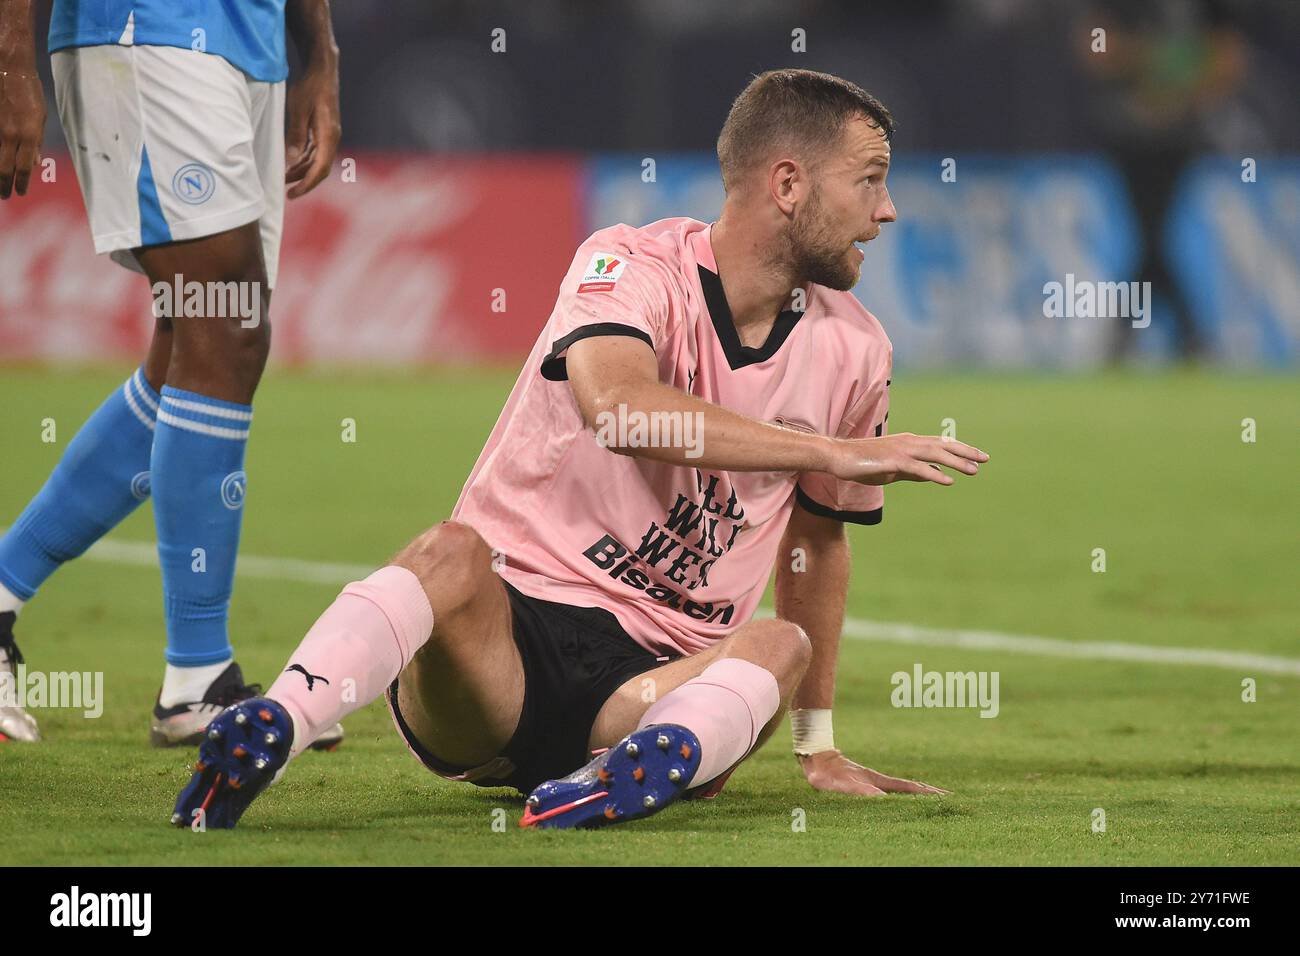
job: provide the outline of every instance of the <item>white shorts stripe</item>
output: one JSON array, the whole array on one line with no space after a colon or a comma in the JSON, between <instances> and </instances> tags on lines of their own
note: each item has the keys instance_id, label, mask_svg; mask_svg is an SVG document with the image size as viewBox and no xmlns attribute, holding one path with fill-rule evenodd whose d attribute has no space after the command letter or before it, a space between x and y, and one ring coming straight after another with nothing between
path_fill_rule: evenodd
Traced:
<instances>
[{"instance_id":1,"label":"white shorts stripe","mask_svg":"<svg viewBox=\"0 0 1300 956\"><path fill-rule=\"evenodd\" d=\"M252 413L239 411L192 401L176 399L168 395L163 395L163 402L178 409L188 410L217 417L246 422L251 422Z\"/></svg>"},{"instance_id":2,"label":"white shorts stripe","mask_svg":"<svg viewBox=\"0 0 1300 956\"><path fill-rule=\"evenodd\" d=\"M123 384L123 393L129 408L141 423L151 431L155 429L155 425L154 420L141 409L132 391L130 380Z\"/></svg>"},{"instance_id":3,"label":"white shorts stripe","mask_svg":"<svg viewBox=\"0 0 1300 956\"><path fill-rule=\"evenodd\" d=\"M164 410L159 410L158 419L166 424L201 434L235 440L245 440L249 435L249 429L238 429L215 426L178 417L170 414Z\"/></svg>"}]
</instances>

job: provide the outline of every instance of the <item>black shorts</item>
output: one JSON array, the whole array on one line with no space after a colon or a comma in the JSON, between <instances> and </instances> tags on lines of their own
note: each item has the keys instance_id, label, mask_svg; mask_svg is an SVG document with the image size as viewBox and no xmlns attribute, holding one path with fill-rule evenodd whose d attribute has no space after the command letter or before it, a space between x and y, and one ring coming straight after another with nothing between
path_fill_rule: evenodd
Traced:
<instances>
[{"instance_id":1,"label":"black shorts","mask_svg":"<svg viewBox=\"0 0 1300 956\"><path fill-rule=\"evenodd\" d=\"M503 580L510 600L513 636L522 661L525 683L522 709L516 731L498 756L505 759L497 776L471 778L476 785L487 787L510 786L525 794L544 781L569 774L591 760L588 742L596 716L607 699L626 681L666 662L638 644L625 632L613 614L603 609L572 606L528 597ZM399 711L396 679L388 690L389 703L396 725L413 752L432 772L455 778L470 769L447 764L425 748L411 732Z\"/></svg>"}]
</instances>

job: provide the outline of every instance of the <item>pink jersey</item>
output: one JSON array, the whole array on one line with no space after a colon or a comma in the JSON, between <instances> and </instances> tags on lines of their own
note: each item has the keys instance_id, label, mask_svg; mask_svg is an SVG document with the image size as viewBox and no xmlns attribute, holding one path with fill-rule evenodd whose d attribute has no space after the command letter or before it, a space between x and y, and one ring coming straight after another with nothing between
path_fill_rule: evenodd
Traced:
<instances>
[{"instance_id":1,"label":"pink jersey","mask_svg":"<svg viewBox=\"0 0 1300 956\"><path fill-rule=\"evenodd\" d=\"M566 379L565 351L585 336L624 335L644 340L656 353L661 381L749 417L823 435L867 438L885 433L892 348L880 324L851 294L813 285L804 290L805 311L783 311L762 347L742 346L728 308L711 246L709 224L677 217L638 228L620 225L598 231L581 245L561 286L558 300L463 490L453 516L473 526L503 558L500 574L523 593L545 600L607 609L638 643L659 654L695 654L750 620L765 590L792 507L867 525L880 521L883 489L842 481L823 473L709 471L611 453L585 425Z\"/></svg>"}]
</instances>

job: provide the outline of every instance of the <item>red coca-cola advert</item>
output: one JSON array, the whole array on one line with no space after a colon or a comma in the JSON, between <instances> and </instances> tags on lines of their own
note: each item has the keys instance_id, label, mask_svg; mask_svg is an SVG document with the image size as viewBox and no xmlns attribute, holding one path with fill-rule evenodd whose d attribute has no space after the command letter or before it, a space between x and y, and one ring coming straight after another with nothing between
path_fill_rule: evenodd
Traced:
<instances>
[{"instance_id":1,"label":"red coca-cola advert","mask_svg":"<svg viewBox=\"0 0 1300 956\"><path fill-rule=\"evenodd\" d=\"M278 280L269 311L274 330L273 360L283 363L397 364L518 359L529 348L552 309L559 284L583 235L580 160L561 156L420 157L367 155L341 158L329 181L306 197L288 203ZM26 197L9 200L0 210L0 357L6 360L135 360L143 354L154 321L147 279L95 254L79 190L68 158L55 156L50 180L35 177Z\"/></svg>"}]
</instances>

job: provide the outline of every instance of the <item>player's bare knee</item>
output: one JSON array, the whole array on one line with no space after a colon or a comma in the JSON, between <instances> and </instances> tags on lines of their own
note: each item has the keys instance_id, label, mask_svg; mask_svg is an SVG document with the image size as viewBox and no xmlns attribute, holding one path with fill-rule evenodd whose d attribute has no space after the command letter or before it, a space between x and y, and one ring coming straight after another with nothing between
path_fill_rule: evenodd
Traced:
<instances>
[{"instance_id":1,"label":"player's bare knee","mask_svg":"<svg viewBox=\"0 0 1300 956\"><path fill-rule=\"evenodd\" d=\"M755 660L771 672L777 681L783 702L787 700L797 687L811 660L812 649L810 641L804 629L792 622L781 620L773 620L764 623L761 632L757 631L752 635L751 651L757 654Z\"/></svg>"},{"instance_id":2,"label":"player's bare knee","mask_svg":"<svg viewBox=\"0 0 1300 956\"><path fill-rule=\"evenodd\" d=\"M811 661L812 647L806 632L799 626L791 622L777 619L751 623L729 639L725 656L746 659L767 669L777 680L783 702L794 691Z\"/></svg>"},{"instance_id":3,"label":"player's bare knee","mask_svg":"<svg viewBox=\"0 0 1300 956\"><path fill-rule=\"evenodd\" d=\"M470 602L477 593L483 571L491 568L491 550L481 536L469 525L455 521L444 521L420 535L398 554L392 563L412 571L420 580L437 614L450 612Z\"/></svg>"},{"instance_id":4,"label":"player's bare knee","mask_svg":"<svg viewBox=\"0 0 1300 956\"><path fill-rule=\"evenodd\" d=\"M788 621L777 621L781 626L778 642L781 648L784 663L790 672L801 678L811 661L812 653L811 640L804 629L798 625Z\"/></svg>"},{"instance_id":5,"label":"player's bare knee","mask_svg":"<svg viewBox=\"0 0 1300 956\"><path fill-rule=\"evenodd\" d=\"M269 321L262 317L256 324L248 324L236 317L209 318L193 316L174 320L174 350L170 360L169 379L174 378L190 388L207 394L210 390L236 401L251 402L269 356L271 333Z\"/></svg>"},{"instance_id":6,"label":"player's bare knee","mask_svg":"<svg viewBox=\"0 0 1300 956\"><path fill-rule=\"evenodd\" d=\"M264 365L269 354L271 338L271 329L268 317L260 312L256 315L250 315L247 319L227 318L216 320L224 324L224 349L232 364L239 368L256 368L260 370Z\"/></svg>"}]
</instances>

